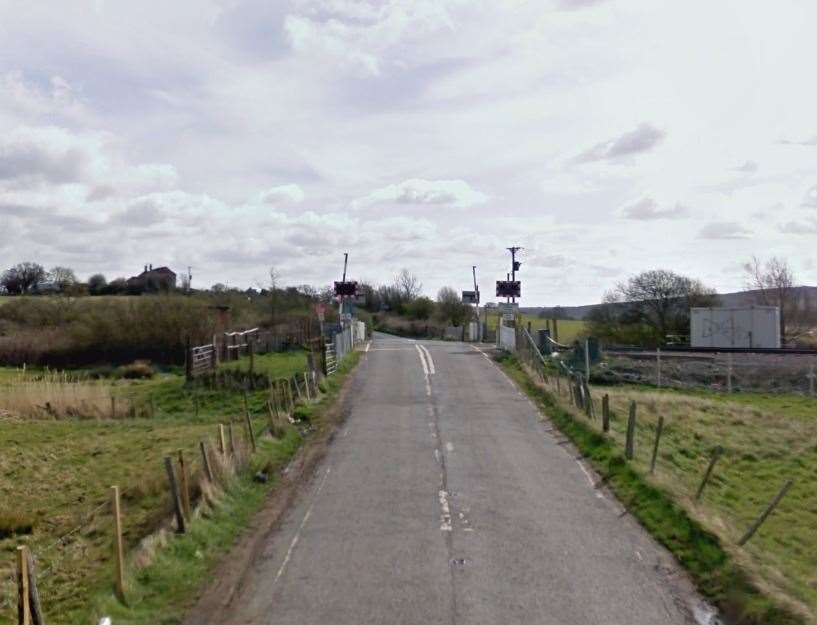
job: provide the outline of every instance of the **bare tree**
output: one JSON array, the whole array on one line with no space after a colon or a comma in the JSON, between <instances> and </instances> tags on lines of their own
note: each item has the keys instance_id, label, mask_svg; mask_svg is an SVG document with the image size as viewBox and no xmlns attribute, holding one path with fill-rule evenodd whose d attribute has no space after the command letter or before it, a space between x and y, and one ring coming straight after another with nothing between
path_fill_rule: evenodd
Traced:
<instances>
[{"instance_id":1,"label":"bare tree","mask_svg":"<svg viewBox=\"0 0 817 625\"><path fill-rule=\"evenodd\" d=\"M51 281L62 291L63 291L77 283L77 279L75 273L71 268L59 266L54 266L48 273Z\"/></svg>"},{"instance_id":2,"label":"bare tree","mask_svg":"<svg viewBox=\"0 0 817 625\"><path fill-rule=\"evenodd\" d=\"M410 272L407 268L403 268L396 276L394 282L394 286L399 295L403 305L407 305L420 296L422 289L422 284L416 276Z\"/></svg>"},{"instance_id":3,"label":"bare tree","mask_svg":"<svg viewBox=\"0 0 817 625\"><path fill-rule=\"evenodd\" d=\"M46 280L48 274L42 266L36 263L30 262L23 262L15 266L4 272L0 278L0 283L9 294L22 294L29 293Z\"/></svg>"},{"instance_id":4,"label":"bare tree","mask_svg":"<svg viewBox=\"0 0 817 625\"><path fill-rule=\"evenodd\" d=\"M655 338L659 343L664 341L669 333L687 334L689 330L690 307L699 306L712 306L718 300L714 290L705 286L698 280L686 277L667 270L652 270L643 272L617 285L614 290L605 296L606 314L615 316L617 321L626 325L641 324L652 329Z\"/></svg>"},{"instance_id":5,"label":"bare tree","mask_svg":"<svg viewBox=\"0 0 817 625\"><path fill-rule=\"evenodd\" d=\"M786 260L778 257L772 257L764 262L754 255L751 260L743 265L747 278L746 287L756 292L756 298L762 305L779 306L779 315L781 340L785 342L786 330L787 323L794 315L796 307L796 298L795 277L792 269Z\"/></svg>"}]
</instances>

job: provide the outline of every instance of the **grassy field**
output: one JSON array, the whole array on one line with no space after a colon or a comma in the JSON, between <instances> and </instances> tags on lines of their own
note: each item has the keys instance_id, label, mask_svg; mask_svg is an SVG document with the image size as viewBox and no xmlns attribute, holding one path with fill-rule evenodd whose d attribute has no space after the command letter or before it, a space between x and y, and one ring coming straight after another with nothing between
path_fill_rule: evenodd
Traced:
<instances>
[{"instance_id":1,"label":"grassy field","mask_svg":"<svg viewBox=\"0 0 817 625\"><path fill-rule=\"evenodd\" d=\"M728 396L707 392L658 391L635 386L591 387L596 414L601 416L601 397L609 394L612 414L610 440L619 452L623 449L630 401L637 403L636 454L630 466L649 483L669 494L693 520L720 539L723 549L774 604L784 606L808 622L817 624L817 504L813 495L817 471L817 400L798 396L739 394ZM739 540L789 478L795 484L754 538L744 547L737 546ZM563 410L595 432L601 429L600 419L592 420L570 404L565 384L560 385L561 395L552 377L543 387ZM700 501L694 498L715 447L724 449ZM659 415L665 422L654 475L648 474ZM724 588L712 588L715 600L724 601Z\"/></svg>"},{"instance_id":2,"label":"grassy field","mask_svg":"<svg viewBox=\"0 0 817 625\"><path fill-rule=\"evenodd\" d=\"M135 407L138 418L28 418L0 410L0 560L0 622L12 622L15 603L12 567L16 545L28 543L38 563L41 593L50 622L88 623L91 596L111 583L111 543L110 486L116 484L122 489L125 540L130 549L166 522L171 509L163 458L183 450L197 483L203 472L198 441L207 440L214 449L218 423L234 423L236 438L245 439L242 392L188 388L181 376L167 372L145 381L108 380L110 392L122 404ZM276 377L288 377L307 368L305 352L258 356L256 366ZM273 461L296 445L299 434L293 427L281 440L265 436L260 447L264 461ZM247 396L255 431L260 434L267 425L266 391L250 391ZM19 380L20 370L0 369L0 395ZM308 417L317 406L301 407L298 411ZM239 362L227 366L240 368L247 363Z\"/></svg>"},{"instance_id":3,"label":"grassy field","mask_svg":"<svg viewBox=\"0 0 817 625\"><path fill-rule=\"evenodd\" d=\"M581 320L558 320L557 325L559 342L568 345L572 343L586 332L586 323ZM532 330L545 329L548 320L529 315L523 315L520 315L521 323L526 327L530 322ZM488 313L488 325L490 329L495 330L496 329L499 317L494 310Z\"/></svg>"}]
</instances>

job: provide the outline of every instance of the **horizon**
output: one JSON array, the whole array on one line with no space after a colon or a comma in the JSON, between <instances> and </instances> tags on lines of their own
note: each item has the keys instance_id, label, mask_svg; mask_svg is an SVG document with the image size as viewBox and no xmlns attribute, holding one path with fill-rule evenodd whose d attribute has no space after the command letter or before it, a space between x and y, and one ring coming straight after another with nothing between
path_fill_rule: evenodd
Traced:
<instances>
[{"instance_id":1,"label":"horizon","mask_svg":"<svg viewBox=\"0 0 817 625\"><path fill-rule=\"evenodd\" d=\"M809 26L817 17L817 6L786 2L770 7L735 2L685 4L606 0L557 0L542 3L437 1L352 3L296 0L270 4L254 0L124 4L102 0L89 0L68 8L62 3L5 3L0 8L0 221L0 263L4 268L26 260L114 277L136 275L147 257L177 270L193 266L194 284L263 285L273 265L285 284L329 284L341 275L343 251L350 251L350 276L383 284L404 266L417 275L432 298L441 286L470 290L473 264L485 294L509 269L509 245L521 245L522 305L588 305L619 281L646 269L669 268L723 292L738 292L745 282L741 265L755 255L788 259L800 283L817 283L814 243L817 232L817 123L813 115L817 95L802 67L817 51Z\"/></svg>"}]
</instances>

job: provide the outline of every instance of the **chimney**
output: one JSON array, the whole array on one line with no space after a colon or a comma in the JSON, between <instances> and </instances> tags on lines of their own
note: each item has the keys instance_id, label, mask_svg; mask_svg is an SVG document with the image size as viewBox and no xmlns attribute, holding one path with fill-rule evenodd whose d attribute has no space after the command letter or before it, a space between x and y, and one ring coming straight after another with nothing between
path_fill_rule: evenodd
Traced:
<instances>
[{"instance_id":1,"label":"chimney","mask_svg":"<svg viewBox=\"0 0 817 625\"><path fill-rule=\"evenodd\" d=\"M147 273L148 269L148 265L146 264L145 263L144 269L144 273Z\"/></svg>"},{"instance_id":2,"label":"chimney","mask_svg":"<svg viewBox=\"0 0 817 625\"><path fill-rule=\"evenodd\" d=\"M151 263L149 266L150 271L153 271L153 267Z\"/></svg>"}]
</instances>

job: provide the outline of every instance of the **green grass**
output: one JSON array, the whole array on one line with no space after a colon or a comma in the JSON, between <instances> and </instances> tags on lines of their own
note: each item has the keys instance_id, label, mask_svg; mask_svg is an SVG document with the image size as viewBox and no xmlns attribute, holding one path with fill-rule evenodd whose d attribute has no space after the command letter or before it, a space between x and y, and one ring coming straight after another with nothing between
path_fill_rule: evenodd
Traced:
<instances>
[{"instance_id":1,"label":"green grass","mask_svg":"<svg viewBox=\"0 0 817 625\"><path fill-rule=\"evenodd\" d=\"M558 334L558 341L563 344L570 345L580 337L585 335L587 331L587 324L581 320L558 320L557 324ZM521 322L526 329L529 322L532 330L542 329L546 328L547 320L534 316L522 314L520 317ZM491 311L488 316L488 327L495 330L497 326L497 322L499 317L495 312Z\"/></svg>"},{"instance_id":2,"label":"green grass","mask_svg":"<svg viewBox=\"0 0 817 625\"><path fill-rule=\"evenodd\" d=\"M701 591L730 614L739 612L746 623L771 624L813 622L817 597L817 531L817 507L813 502L813 486L817 470L817 422L795 401L793 410L786 412L780 397L757 407L747 403L631 387L592 387L599 415L601 394L610 394L613 416L610 435L600 433L600 420L589 420L567 402L564 382L559 395L552 378L548 384L534 383L513 358L504 360L502 366L592 462L628 508L659 541L670 549L695 579ZM793 489L746 548L737 547L737 541L788 478L797 480ZM626 463L622 454L629 400L637 401L636 458ZM693 499L714 446L721 445L726 449L700 502ZM666 419L655 476L648 474L658 415ZM778 412L766 412L772 406Z\"/></svg>"},{"instance_id":3,"label":"green grass","mask_svg":"<svg viewBox=\"0 0 817 625\"><path fill-rule=\"evenodd\" d=\"M111 520L109 509L109 487L115 483L122 489L125 538L131 548L168 518L171 509L162 459L182 448L195 473L202 474L202 464L197 444L206 439L214 448L218 423L234 422L236 435L243 438L244 393L221 390L191 389L178 374L161 374L150 380L111 382L118 399L142 407L153 403L155 417L119 420L25 420L0 416L0 499L0 566L12 565L17 544L29 544L41 570L40 589L50 622L87 624L90 595L110 586ZM266 437L261 439L257 462L276 466L289 457L300 441L296 428L292 428L282 441ZM268 371L283 375L302 369L306 359L303 351L258 357ZM267 391L249 391L247 397L255 432L260 434L267 425ZM320 403L297 407L299 414L317 420L336 395L343 375L324 381L325 396ZM235 527L243 526L243 511L252 510L252 501L243 501L255 486L242 482L226 501L227 509L235 505ZM6 576L0 577L0 623L13 618L14 586ZM13 381L15 373L0 369L0 380ZM54 541L79 527L63 544ZM342 372L348 371L356 356L343 363ZM231 520L222 530L230 533Z\"/></svg>"},{"instance_id":4,"label":"green grass","mask_svg":"<svg viewBox=\"0 0 817 625\"><path fill-rule=\"evenodd\" d=\"M307 370L307 352L302 350L294 350L286 352L260 355L254 357L254 372L273 378L290 378L296 374L300 374ZM243 357L239 360L223 363L220 368L227 369L237 369L245 371L249 370L250 361L249 357Z\"/></svg>"}]
</instances>

